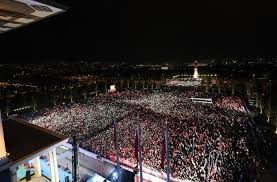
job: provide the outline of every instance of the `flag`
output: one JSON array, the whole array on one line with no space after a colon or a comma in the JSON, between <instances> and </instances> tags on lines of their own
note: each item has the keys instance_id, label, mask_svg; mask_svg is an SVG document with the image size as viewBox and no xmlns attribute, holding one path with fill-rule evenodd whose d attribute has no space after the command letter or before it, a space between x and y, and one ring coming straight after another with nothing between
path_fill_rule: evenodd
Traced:
<instances>
[{"instance_id":1,"label":"flag","mask_svg":"<svg viewBox=\"0 0 277 182\"><path fill-rule=\"evenodd\" d=\"M166 151L165 146L166 148L165 143L165 139L163 135L162 147L161 160L161 164L160 165L162 169L164 168L165 154Z\"/></svg>"},{"instance_id":2,"label":"flag","mask_svg":"<svg viewBox=\"0 0 277 182\"><path fill-rule=\"evenodd\" d=\"M120 170L119 167L120 169L119 158L119 149L117 135L117 128L116 119L114 116L113 120L114 124L114 141L116 153L117 168L119 170Z\"/></svg>"},{"instance_id":3,"label":"flag","mask_svg":"<svg viewBox=\"0 0 277 182\"><path fill-rule=\"evenodd\" d=\"M114 120L114 144L116 151L117 149L117 134L116 127L116 123Z\"/></svg>"},{"instance_id":4,"label":"flag","mask_svg":"<svg viewBox=\"0 0 277 182\"><path fill-rule=\"evenodd\" d=\"M143 182L143 175L142 166L143 168L142 163L142 158L141 153L142 155L141 150L141 131L139 126L136 133L137 139L137 145L136 145L138 149L139 155L139 159L138 157L139 164L140 178L140 182ZM138 154L137 152L136 154Z\"/></svg>"},{"instance_id":5,"label":"flag","mask_svg":"<svg viewBox=\"0 0 277 182\"><path fill-rule=\"evenodd\" d=\"M135 138L134 147L134 157L138 163L138 134L136 130L135 134Z\"/></svg>"}]
</instances>

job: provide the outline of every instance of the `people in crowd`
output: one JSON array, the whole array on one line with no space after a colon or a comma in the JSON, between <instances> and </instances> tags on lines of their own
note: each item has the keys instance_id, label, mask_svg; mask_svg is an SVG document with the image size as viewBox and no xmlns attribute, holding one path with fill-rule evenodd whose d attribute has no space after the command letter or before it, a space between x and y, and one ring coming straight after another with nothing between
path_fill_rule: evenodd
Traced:
<instances>
[{"instance_id":1,"label":"people in crowd","mask_svg":"<svg viewBox=\"0 0 277 182\"><path fill-rule=\"evenodd\" d=\"M256 146L262 142L260 134L253 121L247 113L239 97L231 96L216 96L213 100L213 104L201 103L193 103L190 98L193 97L207 97L206 92L192 89L181 90L168 88L165 90L150 90L115 92L106 94L93 98L82 104L75 103L65 107L64 105L46 109L41 111L40 114L28 119L32 123L69 136L76 136L81 147L85 149L96 153L107 158L111 158L115 156L115 149L113 119L117 119L117 133L119 149L119 153L122 163L127 162L137 165L137 162L134 157L134 147L135 131L139 126L141 129L141 144L144 167L160 172L165 172L165 168L160 166L162 154L163 130L167 127L169 131L169 143L171 175L175 178L184 180L199 181L247 181L255 177L257 172L263 165L262 155L260 151Z\"/></svg>"}]
</instances>

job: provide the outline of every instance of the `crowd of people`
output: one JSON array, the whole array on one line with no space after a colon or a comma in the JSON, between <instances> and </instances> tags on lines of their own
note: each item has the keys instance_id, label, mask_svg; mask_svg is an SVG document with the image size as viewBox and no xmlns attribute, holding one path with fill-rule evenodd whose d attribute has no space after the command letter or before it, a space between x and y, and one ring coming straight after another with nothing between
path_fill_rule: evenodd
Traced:
<instances>
[{"instance_id":1,"label":"crowd of people","mask_svg":"<svg viewBox=\"0 0 277 182\"><path fill-rule=\"evenodd\" d=\"M185 78L182 79L178 78L179 79L174 79L167 82L165 85L171 86L182 87L195 87L202 86L202 81L201 79Z\"/></svg>"},{"instance_id":2,"label":"crowd of people","mask_svg":"<svg viewBox=\"0 0 277 182\"><path fill-rule=\"evenodd\" d=\"M113 119L117 118L117 133L120 158L133 164L137 163L134 157L134 147L135 131L139 126L141 129L141 140L143 161L143 165L152 170L160 172L165 172L165 167L160 166L162 154L163 130L167 127L169 131L169 143L171 174L174 178L185 180L200 181L247 181L247 179L256 177L257 171L263 164L262 158L258 148L256 147L258 142L261 142L257 134L257 130L254 123L246 112L239 97L231 96L218 96L214 100L213 104L194 103L189 99L192 97L207 97L206 94L198 90L188 89L184 91L176 89L167 89L165 90L156 90L130 91L109 93L93 98L82 104L75 104L68 106L58 106L41 111L39 115L29 119L31 123L59 132L65 135L71 136L75 135L79 141L80 147L108 158L115 156Z\"/></svg>"},{"instance_id":3,"label":"crowd of people","mask_svg":"<svg viewBox=\"0 0 277 182\"><path fill-rule=\"evenodd\" d=\"M239 97L233 96L226 97L222 97L218 96L220 97L216 97L213 99L217 101L215 102L216 106L226 109L242 112L246 112L246 109L242 101Z\"/></svg>"}]
</instances>

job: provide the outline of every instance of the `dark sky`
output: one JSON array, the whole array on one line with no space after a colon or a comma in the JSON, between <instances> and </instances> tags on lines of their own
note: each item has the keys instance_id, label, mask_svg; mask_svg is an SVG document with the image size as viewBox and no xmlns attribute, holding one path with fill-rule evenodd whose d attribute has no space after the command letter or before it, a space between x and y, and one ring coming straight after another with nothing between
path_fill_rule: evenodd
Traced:
<instances>
[{"instance_id":1,"label":"dark sky","mask_svg":"<svg viewBox=\"0 0 277 182\"><path fill-rule=\"evenodd\" d=\"M55 1L69 7L67 12L31 25L16 30L0 36L0 48L2 57L1 60L20 59L35 59L39 58L47 60L49 58L75 58L84 59L103 58L118 59L122 57L131 59L136 58L152 58L156 59L163 58L181 58L185 56L243 56L274 55L276 51L275 45L277 40L276 15L274 10L274 6L244 4L234 1L208 1L189 3L174 3L170 1L163 3L159 1L124 1L112 0L90 1L86 0L82 1L72 0L57 0Z\"/></svg>"}]
</instances>

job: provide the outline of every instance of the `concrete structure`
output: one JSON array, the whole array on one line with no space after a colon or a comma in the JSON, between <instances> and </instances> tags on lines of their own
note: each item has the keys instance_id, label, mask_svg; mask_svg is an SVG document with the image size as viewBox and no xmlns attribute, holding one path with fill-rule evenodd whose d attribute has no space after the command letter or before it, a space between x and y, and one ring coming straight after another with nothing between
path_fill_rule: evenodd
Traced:
<instances>
[{"instance_id":1,"label":"concrete structure","mask_svg":"<svg viewBox=\"0 0 277 182\"><path fill-rule=\"evenodd\" d=\"M0 112L0 160L6 160L7 156L6 148L5 143L4 132L2 123L1 114L1 110Z\"/></svg>"},{"instance_id":2,"label":"concrete structure","mask_svg":"<svg viewBox=\"0 0 277 182\"><path fill-rule=\"evenodd\" d=\"M34 0L1 0L0 3L0 34L3 33L7 32L16 28L24 26L41 20L54 15L61 13L65 11L63 6L63 9L59 8L58 8L56 2L54 6L50 2L44 3L38 2ZM58 5L59 7L62 5Z\"/></svg>"},{"instance_id":3,"label":"concrete structure","mask_svg":"<svg viewBox=\"0 0 277 182\"><path fill-rule=\"evenodd\" d=\"M0 181L11 182L15 182L20 181L27 177L25 173L23 177L19 179L17 173L20 167L24 167L25 164L32 161L32 168L34 172L31 177L32 180L34 178L38 181L43 181L42 170L41 172L40 156L46 156L49 160L49 165L51 173L51 179L48 179L54 182L60 182L58 171L57 159L56 154L56 148L67 143L69 139L66 137L29 123L23 120L16 118L7 118L2 121L0 118L0 151L2 157L0 161ZM48 181L45 178L44 181Z\"/></svg>"}]
</instances>

